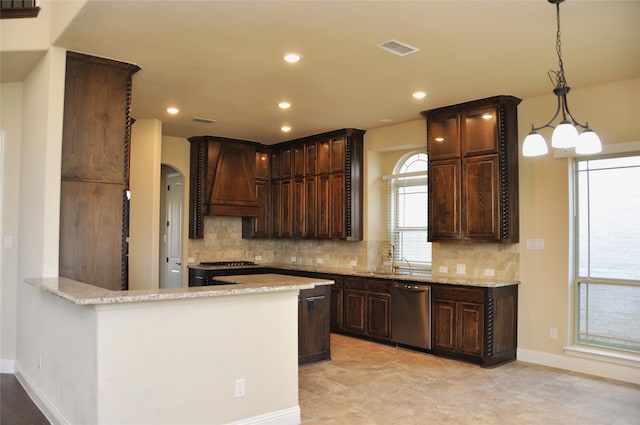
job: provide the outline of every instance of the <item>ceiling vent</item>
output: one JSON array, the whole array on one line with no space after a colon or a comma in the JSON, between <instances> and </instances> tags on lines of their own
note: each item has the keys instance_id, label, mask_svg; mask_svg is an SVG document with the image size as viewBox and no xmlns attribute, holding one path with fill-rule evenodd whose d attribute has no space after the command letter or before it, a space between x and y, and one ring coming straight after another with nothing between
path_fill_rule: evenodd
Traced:
<instances>
[{"instance_id":1,"label":"ceiling vent","mask_svg":"<svg viewBox=\"0 0 640 425\"><path fill-rule=\"evenodd\" d=\"M200 117L194 117L193 116L192 121L196 122L205 123L214 123L218 121L214 119L212 119L204 118Z\"/></svg>"},{"instance_id":2,"label":"ceiling vent","mask_svg":"<svg viewBox=\"0 0 640 425\"><path fill-rule=\"evenodd\" d=\"M405 56L415 52L419 50L419 49L406 44L395 40L391 40L378 45L377 47L397 55L401 56Z\"/></svg>"}]
</instances>

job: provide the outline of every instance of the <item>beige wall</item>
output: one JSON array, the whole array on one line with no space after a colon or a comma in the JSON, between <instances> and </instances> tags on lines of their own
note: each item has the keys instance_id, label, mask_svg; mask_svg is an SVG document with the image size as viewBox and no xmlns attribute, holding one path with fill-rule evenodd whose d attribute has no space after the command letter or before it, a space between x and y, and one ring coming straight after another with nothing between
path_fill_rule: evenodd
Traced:
<instances>
[{"instance_id":1,"label":"beige wall","mask_svg":"<svg viewBox=\"0 0 640 425\"><path fill-rule=\"evenodd\" d=\"M137 120L132 127L130 169L130 188L131 192L130 213L129 266L129 289L151 289L158 288L159 274L159 231L160 209L160 163L162 143L162 123L158 120L151 119L147 120Z\"/></svg>"},{"instance_id":2,"label":"beige wall","mask_svg":"<svg viewBox=\"0 0 640 425\"><path fill-rule=\"evenodd\" d=\"M9 373L13 371L16 345L16 320L17 294L18 250L17 245L19 240L18 227L19 220L20 174L20 160L22 132L22 105L23 83L13 83L0 85L0 134L1 170L0 204L2 208L0 216L0 235L2 242L0 250L0 373ZM5 246L4 238L11 238L11 246Z\"/></svg>"},{"instance_id":3,"label":"beige wall","mask_svg":"<svg viewBox=\"0 0 640 425\"><path fill-rule=\"evenodd\" d=\"M550 154L544 157L520 159L520 278L520 285L518 357L525 360L590 373L599 374L640 383L640 376L635 368L615 365L566 355L563 348L571 344L572 332L571 321L573 298L571 259L570 253L572 237L569 204L570 196L569 159L555 159ZM582 121L589 120L589 124L599 135L606 149L607 145L640 141L640 79L633 79L580 90L572 90L569 98L570 106L575 117ZM540 125L550 118L556 103L552 95L523 101L519 108L519 125L520 141L529 132L531 122ZM525 241L530 238L540 238L545 240L545 250L527 250ZM549 337L551 327L558 328L558 338L554 340Z\"/></svg>"}]
</instances>

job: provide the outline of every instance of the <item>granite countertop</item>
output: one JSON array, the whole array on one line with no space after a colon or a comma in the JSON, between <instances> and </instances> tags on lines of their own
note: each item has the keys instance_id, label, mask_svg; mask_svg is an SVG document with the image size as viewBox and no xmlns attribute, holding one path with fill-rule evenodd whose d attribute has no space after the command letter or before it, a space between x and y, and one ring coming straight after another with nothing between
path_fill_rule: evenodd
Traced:
<instances>
[{"instance_id":1,"label":"granite countertop","mask_svg":"<svg viewBox=\"0 0 640 425\"><path fill-rule=\"evenodd\" d=\"M230 283L226 285L219 285L199 287L147 290L113 291L63 277L45 278L33 278L25 279L26 283L79 305L93 305L127 303L184 299L243 295L276 292L298 291L304 289L309 289L319 285L330 285L335 283L331 280L275 274L257 274L253 275L217 277L216 280L223 280Z\"/></svg>"},{"instance_id":2,"label":"granite countertop","mask_svg":"<svg viewBox=\"0 0 640 425\"><path fill-rule=\"evenodd\" d=\"M264 267L295 271L354 276L373 278L388 279L398 281L406 281L426 284L433 283L447 285L455 285L492 288L493 287L499 287L519 285L520 281L508 280L499 280L495 278L478 278L455 276L444 276L440 275L435 277L431 275L384 272L368 271L322 266L302 265L287 263L258 263L253 265L239 266L204 266L196 264L189 265L190 268L201 269L215 269L220 270L238 268L255 268ZM221 280L217 276L215 280Z\"/></svg>"}]
</instances>

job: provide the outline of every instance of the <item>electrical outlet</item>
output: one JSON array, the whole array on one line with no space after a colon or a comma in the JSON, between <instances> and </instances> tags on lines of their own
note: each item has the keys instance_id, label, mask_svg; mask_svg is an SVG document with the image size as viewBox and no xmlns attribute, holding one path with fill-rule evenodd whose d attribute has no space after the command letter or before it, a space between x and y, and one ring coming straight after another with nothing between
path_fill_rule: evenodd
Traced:
<instances>
[{"instance_id":1,"label":"electrical outlet","mask_svg":"<svg viewBox=\"0 0 640 425\"><path fill-rule=\"evenodd\" d=\"M244 378L240 378L242 379L237 379L235 380L234 391L235 397L243 397L245 396L246 388L246 382Z\"/></svg>"},{"instance_id":2,"label":"electrical outlet","mask_svg":"<svg viewBox=\"0 0 640 425\"><path fill-rule=\"evenodd\" d=\"M554 340L558 338L557 329L558 328L552 327L550 329L550 335L549 333L550 339L554 339Z\"/></svg>"},{"instance_id":3,"label":"electrical outlet","mask_svg":"<svg viewBox=\"0 0 640 425\"><path fill-rule=\"evenodd\" d=\"M262 260L262 256L258 255L255 256L255 261L260 261Z\"/></svg>"},{"instance_id":4,"label":"electrical outlet","mask_svg":"<svg viewBox=\"0 0 640 425\"><path fill-rule=\"evenodd\" d=\"M490 277L496 276L495 275L495 270L493 269L488 269L490 268L484 270L484 272L485 276Z\"/></svg>"},{"instance_id":5,"label":"electrical outlet","mask_svg":"<svg viewBox=\"0 0 640 425\"><path fill-rule=\"evenodd\" d=\"M357 260L351 260L350 262L350 266L353 267L357 266Z\"/></svg>"},{"instance_id":6,"label":"electrical outlet","mask_svg":"<svg viewBox=\"0 0 640 425\"><path fill-rule=\"evenodd\" d=\"M195 258L193 257L188 257L187 259L187 263L190 264L195 263Z\"/></svg>"},{"instance_id":7,"label":"electrical outlet","mask_svg":"<svg viewBox=\"0 0 640 425\"><path fill-rule=\"evenodd\" d=\"M293 263L295 263L297 259L296 256L291 256L290 258L290 262Z\"/></svg>"},{"instance_id":8,"label":"electrical outlet","mask_svg":"<svg viewBox=\"0 0 640 425\"><path fill-rule=\"evenodd\" d=\"M457 264L456 267L456 273L461 275L465 275L466 273L466 265L464 264Z\"/></svg>"},{"instance_id":9,"label":"electrical outlet","mask_svg":"<svg viewBox=\"0 0 640 425\"><path fill-rule=\"evenodd\" d=\"M446 266L439 266L438 272L439 271L441 273L447 274L448 272L448 267Z\"/></svg>"},{"instance_id":10,"label":"electrical outlet","mask_svg":"<svg viewBox=\"0 0 640 425\"><path fill-rule=\"evenodd\" d=\"M323 259L321 258L317 258L316 261L317 264L323 264Z\"/></svg>"}]
</instances>

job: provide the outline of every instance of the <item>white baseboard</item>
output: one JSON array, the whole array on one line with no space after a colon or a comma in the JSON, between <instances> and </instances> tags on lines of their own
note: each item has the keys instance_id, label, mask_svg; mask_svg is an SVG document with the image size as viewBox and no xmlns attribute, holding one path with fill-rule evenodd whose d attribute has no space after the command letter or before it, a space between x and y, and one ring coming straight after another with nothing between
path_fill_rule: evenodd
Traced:
<instances>
[{"instance_id":1,"label":"white baseboard","mask_svg":"<svg viewBox=\"0 0 640 425\"><path fill-rule=\"evenodd\" d=\"M0 373L7 374L14 374L15 372L15 360L11 359L0 359Z\"/></svg>"},{"instance_id":2,"label":"white baseboard","mask_svg":"<svg viewBox=\"0 0 640 425\"><path fill-rule=\"evenodd\" d=\"M16 377L20 382L29 396L51 424L54 425L71 425L44 394L31 378L18 366L15 373Z\"/></svg>"},{"instance_id":3,"label":"white baseboard","mask_svg":"<svg viewBox=\"0 0 640 425\"><path fill-rule=\"evenodd\" d=\"M294 407L273 412L240 420L229 423L228 425L299 425L301 422L301 411L299 405Z\"/></svg>"},{"instance_id":4,"label":"white baseboard","mask_svg":"<svg viewBox=\"0 0 640 425\"><path fill-rule=\"evenodd\" d=\"M517 353L517 359L520 361L547 366L609 379L611 379L640 385L640 370L638 367L611 363L604 361L565 355L553 354L528 349L518 348Z\"/></svg>"}]
</instances>

